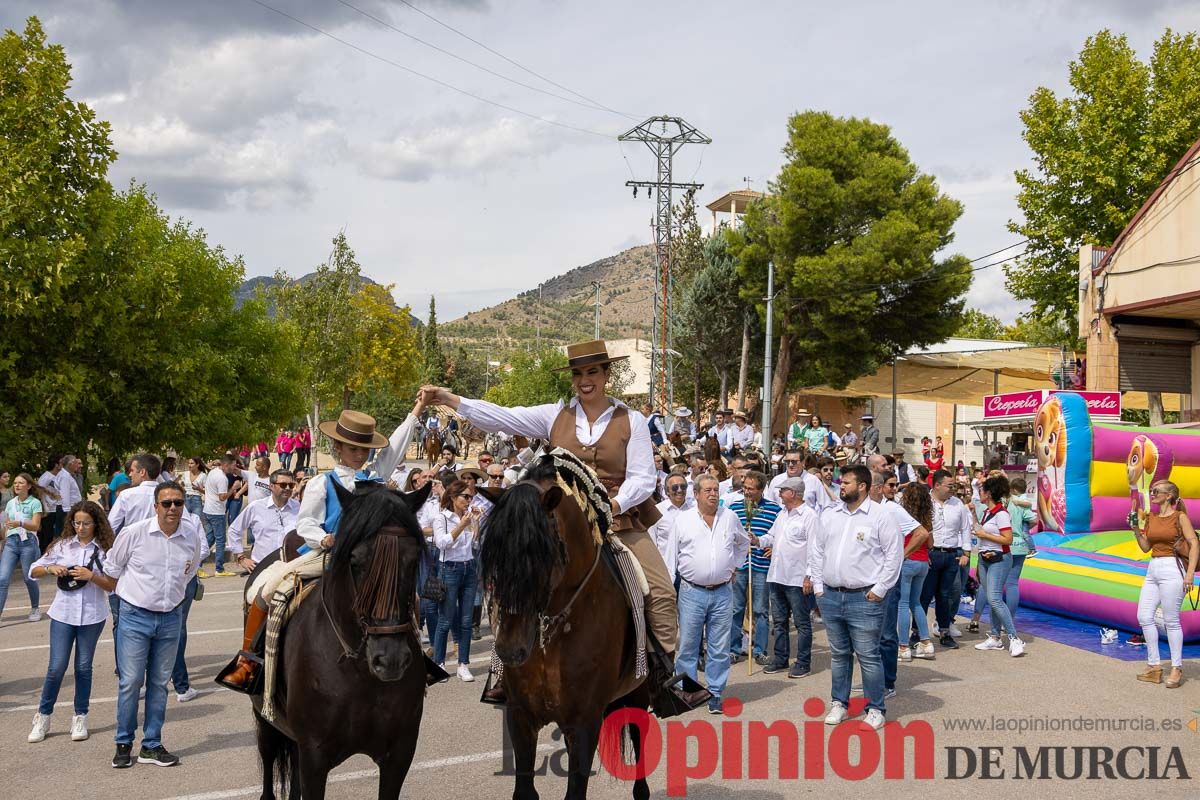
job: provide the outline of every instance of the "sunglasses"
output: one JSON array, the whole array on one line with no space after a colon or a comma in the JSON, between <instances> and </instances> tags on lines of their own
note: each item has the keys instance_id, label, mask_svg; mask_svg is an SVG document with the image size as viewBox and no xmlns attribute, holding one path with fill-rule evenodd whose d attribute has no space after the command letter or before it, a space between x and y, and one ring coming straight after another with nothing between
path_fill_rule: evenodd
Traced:
<instances>
[{"instance_id":1,"label":"sunglasses","mask_svg":"<svg viewBox=\"0 0 1200 800\"><path fill-rule=\"evenodd\" d=\"M686 492L686 485L682 486L672 486L667 488L667 491L671 493L682 493Z\"/></svg>"},{"instance_id":2,"label":"sunglasses","mask_svg":"<svg viewBox=\"0 0 1200 800\"><path fill-rule=\"evenodd\" d=\"M173 500L167 500L159 501L157 504L164 508L179 507L183 507L186 502L182 499L175 499Z\"/></svg>"},{"instance_id":3,"label":"sunglasses","mask_svg":"<svg viewBox=\"0 0 1200 800\"><path fill-rule=\"evenodd\" d=\"M294 490L297 484L293 482L278 482L273 484L273 485L286 490Z\"/></svg>"},{"instance_id":4,"label":"sunglasses","mask_svg":"<svg viewBox=\"0 0 1200 800\"><path fill-rule=\"evenodd\" d=\"M783 463L787 465L797 465L801 463L801 461L796 459L785 459Z\"/></svg>"}]
</instances>

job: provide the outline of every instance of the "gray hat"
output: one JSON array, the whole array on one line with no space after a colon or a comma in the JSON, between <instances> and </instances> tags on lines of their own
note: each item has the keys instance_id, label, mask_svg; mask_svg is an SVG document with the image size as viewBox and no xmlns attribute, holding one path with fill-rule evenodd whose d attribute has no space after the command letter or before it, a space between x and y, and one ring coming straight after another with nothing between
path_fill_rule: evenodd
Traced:
<instances>
[{"instance_id":1,"label":"gray hat","mask_svg":"<svg viewBox=\"0 0 1200 800\"><path fill-rule=\"evenodd\" d=\"M782 481L777 487L779 490L786 489L790 489L798 493L803 494L805 490L805 482L802 477L789 477Z\"/></svg>"}]
</instances>

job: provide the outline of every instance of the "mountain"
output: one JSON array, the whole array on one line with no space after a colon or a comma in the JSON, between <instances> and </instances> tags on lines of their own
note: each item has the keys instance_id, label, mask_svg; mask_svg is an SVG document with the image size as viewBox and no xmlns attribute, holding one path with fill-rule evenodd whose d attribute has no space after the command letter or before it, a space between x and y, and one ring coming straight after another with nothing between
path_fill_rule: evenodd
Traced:
<instances>
[{"instance_id":1,"label":"mountain","mask_svg":"<svg viewBox=\"0 0 1200 800\"><path fill-rule=\"evenodd\" d=\"M595 282L600 282L601 334L604 338L647 338L651 332L655 268L653 245L642 245L570 270L506 301L439 324L439 336L444 342L476 351L487 349L502 351L537 343L560 345L592 338L594 331Z\"/></svg>"},{"instance_id":2,"label":"mountain","mask_svg":"<svg viewBox=\"0 0 1200 800\"><path fill-rule=\"evenodd\" d=\"M235 303L238 308L248 300L253 299L260 290L266 291L280 283L272 276L257 276L244 281L235 292ZM422 321L410 313L410 322L414 325L419 326L424 325ZM361 281L368 284L377 285L376 281L367 276L360 276ZM304 283L311 279L315 273L309 273L299 278L300 283ZM273 314L273 308L268 303L268 312Z\"/></svg>"}]
</instances>

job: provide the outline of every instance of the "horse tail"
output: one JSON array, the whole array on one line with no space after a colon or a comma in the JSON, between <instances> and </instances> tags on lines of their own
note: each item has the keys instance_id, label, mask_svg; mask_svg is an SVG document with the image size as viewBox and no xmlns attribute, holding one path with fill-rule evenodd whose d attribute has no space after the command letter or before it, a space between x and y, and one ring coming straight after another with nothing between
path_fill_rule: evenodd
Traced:
<instances>
[{"instance_id":1,"label":"horse tail","mask_svg":"<svg viewBox=\"0 0 1200 800\"><path fill-rule=\"evenodd\" d=\"M263 774L264 785L273 785L276 798L287 798L291 796L293 787L293 781L298 775L299 760L297 744L256 713L258 747Z\"/></svg>"}]
</instances>

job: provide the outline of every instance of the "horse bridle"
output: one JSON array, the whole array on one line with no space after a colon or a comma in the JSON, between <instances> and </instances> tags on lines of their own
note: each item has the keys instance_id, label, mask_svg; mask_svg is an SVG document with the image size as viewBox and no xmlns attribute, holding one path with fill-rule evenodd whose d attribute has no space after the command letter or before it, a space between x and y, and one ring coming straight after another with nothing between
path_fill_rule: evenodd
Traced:
<instances>
[{"instance_id":1,"label":"horse bridle","mask_svg":"<svg viewBox=\"0 0 1200 800\"><path fill-rule=\"evenodd\" d=\"M404 623L392 625L368 625L363 617L355 618L362 636L358 644L353 650L346 641L327 604L326 591L321 591L321 605L342 651L339 660L355 660L360 658L368 638L373 635L386 635L405 634L414 635L416 628L415 610L410 600L410 620ZM386 526L379 529L376 535L408 536L409 532L405 528L397 526ZM352 569L347 564L347 569L355 596L357 596L358 588Z\"/></svg>"},{"instance_id":2,"label":"horse bridle","mask_svg":"<svg viewBox=\"0 0 1200 800\"><path fill-rule=\"evenodd\" d=\"M546 647L553 639L561 624L563 633L569 633L571 629L570 623L566 621L570 614L573 606L594 573L600 561L601 553L601 545L597 545L594 560L586 576L576 589L574 593L559 613L551 616L539 612L538 616L539 634L539 646L544 651Z\"/></svg>"}]
</instances>

